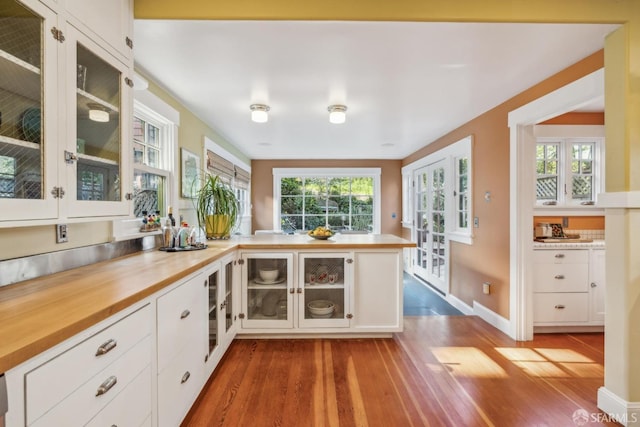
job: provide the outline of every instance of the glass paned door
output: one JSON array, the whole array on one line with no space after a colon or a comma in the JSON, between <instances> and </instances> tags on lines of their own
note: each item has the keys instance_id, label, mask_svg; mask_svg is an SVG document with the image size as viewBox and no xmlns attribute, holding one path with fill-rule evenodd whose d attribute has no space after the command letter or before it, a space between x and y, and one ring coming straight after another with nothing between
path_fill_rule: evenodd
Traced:
<instances>
[{"instance_id":1,"label":"glass paned door","mask_svg":"<svg viewBox=\"0 0 640 427\"><path fill-rule=\"evenodd\" d=\"M289 328L293 326L293 298L296 291L293 287L294 280L293 275L293 254L254 253L242 255L242 294L243 294L241 319L243 328Z\"/></svg>"},{"instance_id":2,"label":"glass paned door","mask_svg":"<svg viewBox=\"0 0 640 427\"><path fill-rule=\"evenodd\" d=\"M39 3L33 2L29 8L16 1L2 1L0 5L0 208L3 220L22 220L57 217L57 201L50 192L57 183L56 144L57 112L55 103L57 87L55 76L57 69L56 41L45 31L55 19L54 13Z\"/></svg>"},{"instance_id":3,"label":"glass paned door","mask_svg":"<svg viewBox=\"0 0 640 427\"><path fill-rule=\"evenodd\" d=\"M441 161L417 170L414 175L416 210L415 214L416 221L415 225L416 241L417 245L414 272L433 286L444 293L448 292L447 280L448 260L448 252L446 238L447 226L446 222L447 212L446 188L447 164L445 160Z\"/></svg>"},{"instance_id":4,"label":"glass paned door","mask_svg":"<svg viewBox=\"0 0 640 427\"><path fill-rule=\"evenodd\" d=\"M349 327L349 321L349 277L347 268L348 254L300 254L299 262L300 270L299 283L304 283L302 295L298 294L298 317L300 327Z\"/></svg>"},{"instance_id":5,"label":"glass paned door","mask_svg":"<svg viewBox=\"0 0 640 427\"><path fill-rule=\"evenodd\" d=\"M208 351L209 357L215 351L219 344L219 340L218 325L219 321L218 304L219 271L220 270L215 270L209 274L207 279L208 285Z\"/></svg>"}]
</instances>

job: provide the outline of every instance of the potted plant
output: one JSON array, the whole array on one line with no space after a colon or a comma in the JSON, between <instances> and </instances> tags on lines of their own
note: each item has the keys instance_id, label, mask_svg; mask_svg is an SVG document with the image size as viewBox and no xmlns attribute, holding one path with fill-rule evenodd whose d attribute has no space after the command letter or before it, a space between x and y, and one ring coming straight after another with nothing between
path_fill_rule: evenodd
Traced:
<instances>
[{"instance_id":1,"label":"potted plant","mask_svg":"<svg viewBox=\"0 0 640 427\"><path fill-rule=\"evenodd\" d=\"M197 191L195 200L197 217L199 226L205 230L207 239L228 239L238 220L240 208L239 202L233 189L217 175L206 172L202 180L201 188Z\"/></svg>"}]
</instances>

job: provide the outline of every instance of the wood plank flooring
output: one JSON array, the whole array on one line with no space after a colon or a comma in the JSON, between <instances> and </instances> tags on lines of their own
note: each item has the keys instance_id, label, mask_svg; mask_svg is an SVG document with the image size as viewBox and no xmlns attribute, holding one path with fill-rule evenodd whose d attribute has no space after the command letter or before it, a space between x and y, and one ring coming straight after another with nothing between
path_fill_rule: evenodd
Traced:
<instances>
[{"instance_id":1,"label":"wood plank flooring","mask_svg":"<svg viewBox=\"0 0 640 427\"><path fill-rule=\"evenodd\" d=\"M575 426L572 416L576 410L583 409L591 415L599 412L596 406L596 391L603 383L603 334L538 334L532 342L515 342L475 316L426 316L422 317L405 317L405 331L389 339L307 339L285 340L235 340L185 420L184 426L448 426ZM588 426L616 424L589 422Z\"/></svg>"}]
</instances>

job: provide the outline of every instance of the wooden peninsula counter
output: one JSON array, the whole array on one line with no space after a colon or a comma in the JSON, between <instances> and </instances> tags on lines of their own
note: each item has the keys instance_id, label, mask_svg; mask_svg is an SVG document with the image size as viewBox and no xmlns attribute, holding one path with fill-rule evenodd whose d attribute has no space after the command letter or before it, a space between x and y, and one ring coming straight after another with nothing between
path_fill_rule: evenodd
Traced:
<instances>
[{"instance_id":1,"label":"wooden peninsula counter","mask_svg":"<svg viewBox=\"0 0 640 427\"><path fill-rule=\"evenodd\" d=\"M416 246L413 242L390 235L336 235L328 240L316 240L304 235L264 235L209 242L207 249L181 252L146 251L6 286L0 289L0 373L6 373L10 406L5 425L62 425L68 420L91 419L99 414L116 414L132 410L130 417L142 420L153 419L152 425L178 425L234 337L315 336L387 336L402 330L402 293L403 249ZM110 399L97 399L95 387L118 390ZM157 385L157 400L152 401L153 392L144 403L132 396L147 396L142 390ZM267 281L262 278L265 270L275 270ZM183 404L163 405L165 401L177 401ZM79 414L71 408L83 408ZM112 370L121 374L107 375Z\"/></svg>"}]
</instances>

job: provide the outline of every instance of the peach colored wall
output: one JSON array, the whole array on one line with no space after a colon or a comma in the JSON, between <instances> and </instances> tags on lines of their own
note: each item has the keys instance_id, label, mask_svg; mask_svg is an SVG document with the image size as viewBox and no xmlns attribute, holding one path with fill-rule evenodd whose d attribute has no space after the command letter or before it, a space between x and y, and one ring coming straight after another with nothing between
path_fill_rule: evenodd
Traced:
<instances>
[{"instance_id":1,"label":"peach colored wall","mask_svg":"<svg viewBox=\"0 0 640 427\"><path fill-rule=\"evenodd\" d=\"M450 293L470 306L476 301L504 317L509 318L509 142L508 113L513 110L590 73L604 66L604 51L599 51L517 95L426 146L403 160L403 165L409 164L457 141L469 135L474 136L473 157L473 214L479 218L479 228L475 228L473 244L469 245L452 242L450 249ZM482 283L487 281L493 283L492 292L489 296L482 293ZM491 202L485 202L484 196L485 191L491 191Z\"/></svg>"},{"instance_id":2,"label":"peach colored wall","mask_svg":"<svg viewBox=\"0 0 640 427\"><path fill-rule=\"evenodd\" d=\"M605 121L604 112L587 112L583 113L568 113L561 115L540 123L543 125L604 125Z\"/></svg>"},{"instance_id":3,"label":"peach colored wall","mask_svg":"<svg viewBox=\"0 0 640 427\"><path fill-rule=\"evenodd\" d=\"M251 176L252 196L252 230L265 229L273 229L273 168L301 168L306 167L310 168L325 167L330 168L334 167L347 168L381 168L381 233L401 236L402 200L402 189L401 160L315 160L301 159L299 160L253 160L251 164L252 172Z\"/></svg>"}]
</instances>

